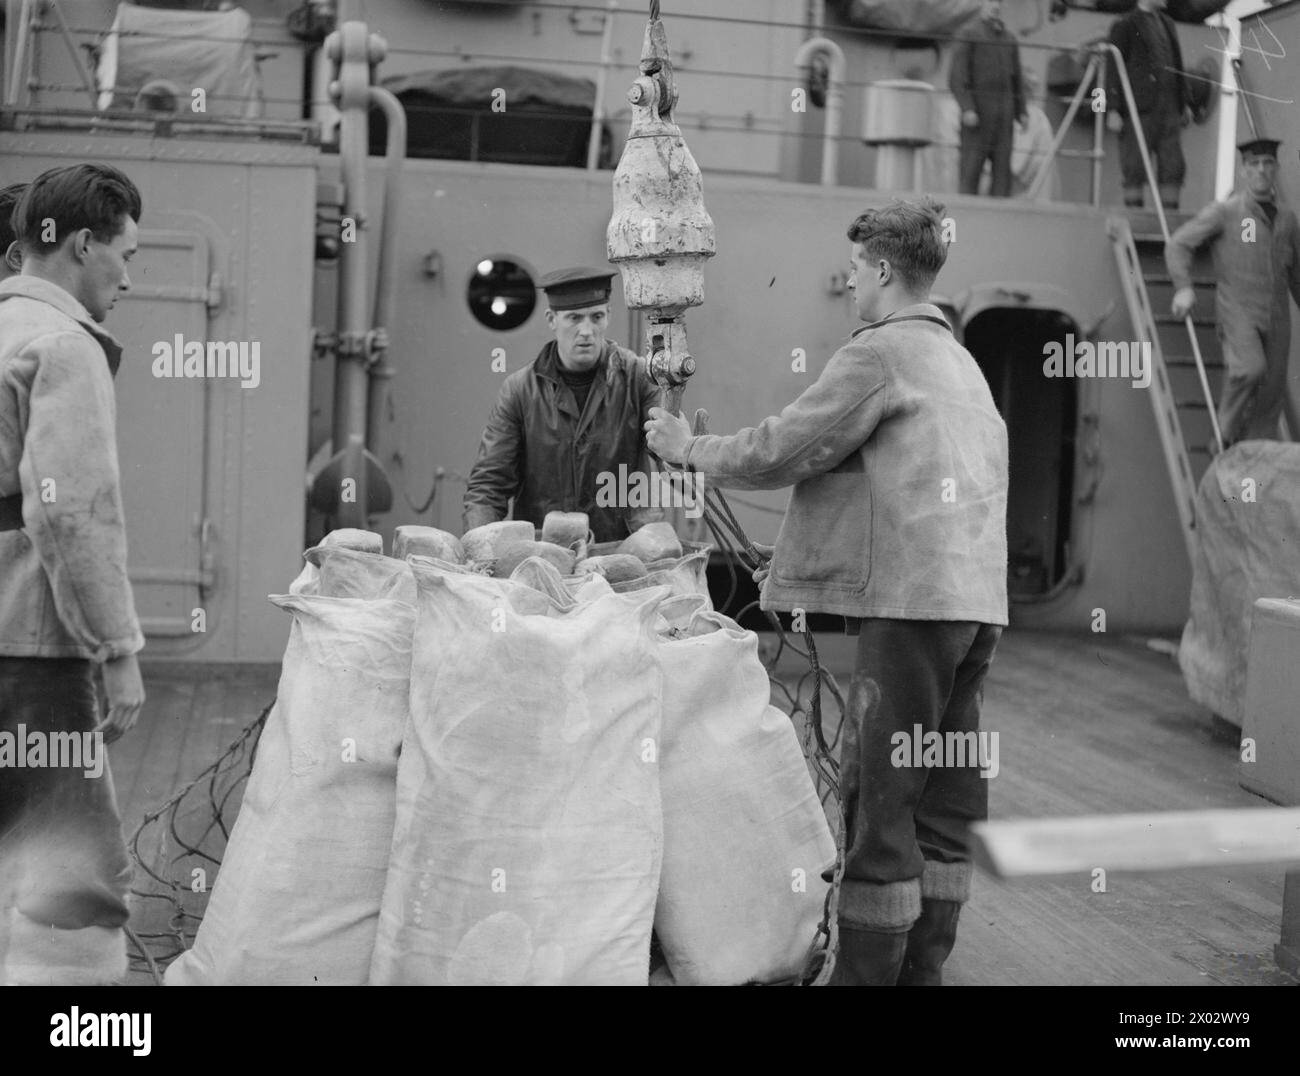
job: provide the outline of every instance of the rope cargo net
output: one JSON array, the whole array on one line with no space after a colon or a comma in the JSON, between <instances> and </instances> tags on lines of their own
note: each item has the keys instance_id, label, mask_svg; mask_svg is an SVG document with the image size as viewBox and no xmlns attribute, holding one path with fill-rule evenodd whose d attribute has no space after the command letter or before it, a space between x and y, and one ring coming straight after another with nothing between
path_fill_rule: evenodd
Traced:
<instances>
[{"instance_id":1,"label":"rope cargo net","mask_svg":"<svg viewBox=\"0 0 1300 1076\"><path fill-rule=\"evenodd\" d=\"M133 896L151 929L127 930L132 944L131 969L161 985L164 967L191 947L209 899L256 755L261 733L274 704L273 699L194 777L146 814L127 842L137 869ZM810 940L808 957L800 983L823 984L833 969L835 907L844 855L844 827L841 811L837 754L842 733L846 699L834 675L820 664L812 631L804 631L800 647L773 612L764 612L776 641L760 648L760 657L768 673L773 701L801 731L802 748L818 795L834 832L837 848L836 870L816 937ZM721 493L711 488L705 494L704 519L728 566L729 590L721 611L729 608L739 587L736 562L753 571L765 566L767 558L750 542ZM778 673L777 667L787 649L808 663L808 670L796 676ZM829 694L838 714L828 722L823 704L823 689ZM759 603L751 602L736 613L734 620L743 620Z\"/></svg>"}]
</instances>

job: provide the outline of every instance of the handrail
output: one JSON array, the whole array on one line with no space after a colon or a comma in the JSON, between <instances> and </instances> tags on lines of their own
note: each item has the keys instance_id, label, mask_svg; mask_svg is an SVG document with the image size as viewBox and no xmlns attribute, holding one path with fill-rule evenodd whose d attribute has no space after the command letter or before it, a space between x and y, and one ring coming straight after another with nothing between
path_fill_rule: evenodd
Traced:
<instances>
[{"instance_id":1,"label":"handrail","mask_svg":"<svg viewBox=\"0 0 1300 1076\"><path fill-rule=\"evenodd\" d=\"M1151 381L1148 389L1183 536L1190 561L1195 560L1195 510L1196 488L1176 400L1166 366L1130 225L1126 217L1117 215L1110 218L1108 228L1130 317L1135 326L1151 335Z\"/></svg>"},{"instance_id":2,"label":"handrail","mask_svg":"<svg viewBox=\"0 0 1300 1076\"><path fill-rule=\"evenodd\" d=\"M1123 56L1115 45L1109 42L1096 42L1086 47L1091 58L1047 156L1049 163L1054 159L1076 114L1089 85L1103 67L1103 58L1108 57L1114 62L1127 109L1128 122L1132 124L1147 183L1150 189L1163 240L1167 246L1171 236L1144 132L1141 124ZM1223 451L1223 442L1212 395L1191 312L1183 318L1201 388L1207 408L1217 450ZM1038 194L1046 175L1045 167L1039 173L1029 193L1031 199Z\"/></svg>"},{"instance_id":3,"label":"handrail","mask_svg":"<svg viewBox=\"0 0 1300 1076\"><path fill-rule=\"evenodd\" d=\"M1099 43L1096 47L1109 53L1115 61L1129 116L1128 122L1132 122L1139 150L1166 246L1170 243L1171 236L1141 122L1137 118L1138 112L1123 58L1116 46L1108 42ZM1184 324L1192 350L1198 378L1205 402L1215 442L1217 452L1223 452L1224 445L1211 390L1192 315L1190 311L1184 316Z\"/></svg>"}]
</instances>

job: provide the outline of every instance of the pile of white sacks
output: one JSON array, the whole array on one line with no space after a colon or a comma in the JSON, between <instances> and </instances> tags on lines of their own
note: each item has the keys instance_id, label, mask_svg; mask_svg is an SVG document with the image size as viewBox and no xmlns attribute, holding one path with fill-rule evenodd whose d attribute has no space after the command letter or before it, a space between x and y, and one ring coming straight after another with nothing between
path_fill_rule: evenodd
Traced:
<instances>
[{"instance_id":1,"label":"pile of white sacks","mask_svg":"<svg viewBox=\"0 0 1300 1076\"><path fill-rule=\"evenodd\" d=\"M826 892L821 876L836 850L790 720L773 706L755 635L710 608L705 579L707 548L681 548L671 530L653 530L620 549L587 546L585 519L548 520L540 540L529 523L492 524L457 538L432 528L398 527L391 558L371 531L335 531L306 555L307 567L277 604L294 616L276 703L266 722L246 792L194 946L167 969L167 984L647 984L652 926L669 966L655 981L717 985L788 980L799 973L816 933ZM552 545L571 555L571 562L547 550L516 558L520 542ZM558 521L562 545L545 534Z\"/></svg>"}]
</instances>

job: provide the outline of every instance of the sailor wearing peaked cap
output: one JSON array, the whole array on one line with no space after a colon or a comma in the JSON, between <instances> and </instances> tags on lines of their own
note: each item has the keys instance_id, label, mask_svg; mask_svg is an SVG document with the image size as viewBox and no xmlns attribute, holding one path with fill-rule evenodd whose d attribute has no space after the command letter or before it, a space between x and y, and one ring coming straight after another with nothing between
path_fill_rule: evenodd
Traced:
<instances>
[{"instance_id":1,"label":"sailor wearing peaked cap","mask_svg":"<svg viewBox=\"0 0 1300 1076\"><path fill-rule=\"evenodd\" d=\"M1300 225L1293 210L1276 202L1279 140L1256 135L1240 143L1242 186L1225 200L1207 206L1170 236L1165 256L1176 289L1171 309L1179 319L1190 313L1196 300L1191 275L1194 252L1205 243L1211 245L1217 282L1215 301L1217 329L1223 347L1226 375L1217 414L1225 447L1245 439L1277 439L1279 418L1285 409L1292 429L1300 416L1292 414L1286 391L1290 343L1290 297L1300 304Z\"/></svg>"},{"instance_id":2,"label":"sailor wearing peaked cap","mask_svg":"<svg viewBox=\"0 0 1300 1076\"><path fill-rule=\"evenodd\" d=\"M619 541L640 526L662 518L662 511L610 493L611 487L630 491L631 483L611 483L610 477L651 471L642 431L650 409L658 404L658 392L633 353L606 338L613 271L581 266L549 272L538 284L547 297L546 322L553 335L531 364L507 376L485 428L464 498L464 527L468 529L507 518L530 521L540 529L549 511L586 512L596 542Z\"/></svg>"},{"instance_id":3,"label":"sailor wearing peaked cap","mask_svg":"<svg viewBox=\"0 0 1300 1076\"><path fill-rule=\"evenodd\" d=\"M587 306L607 303L611 292L611 282L616 272L586 267L575 267L552 272L543 276L538 286L546 295L551 310L581 309Z\"/></svg>"},{"instance_id":4,"label":"sailor wearing peaked cap","mask_svg":"<svg viewBox=\"0 0 1300 1076\"><path fill-rule=\"evenodd\" d=\"M1256 137L1239 143L1237 147L1243 158L1252 154L1276 157L1278 148L1280 144L1280 140Z\"/></svg>"}]
</instances>

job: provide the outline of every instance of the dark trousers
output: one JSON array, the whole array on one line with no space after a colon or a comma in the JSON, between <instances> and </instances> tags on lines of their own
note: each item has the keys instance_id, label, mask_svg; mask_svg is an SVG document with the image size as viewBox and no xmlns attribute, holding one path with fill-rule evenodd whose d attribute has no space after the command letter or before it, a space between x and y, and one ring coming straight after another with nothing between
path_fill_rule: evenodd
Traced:
<instances>
[{"instance_id":1,"label":"dark trousers","mask_svg":"<svg viewBox=\"0 0 1300 1076\"><path fill-rule=\"evenodd\" d=\"M70 930L94 926L117 929L128 921L127 897L132 871L123 838L112 780L101 742L99 752L103 768L97 777L88 775L89 766L54 766L48 749L42 766L7 764L0 766L0 906L7 915L9 905L36 923ZM51 743L53 734L91 732L98 720L98 709L90 661L73 659L0 657L0 732Z\"/></svg>"},{"instance_id":2,"label":"dark trousers","mask_svg":"<svg viewBox=\"0 0 1300 1076\"><path fill-rule=\"evenodd\" d=\"M962 127L960 141L960 192L964 194L978 194L981 176L986 159L992 162L992 179L991 196L996 197L1009 197L1011 193L1011 160L1013 144L1013 118L1010 112L994 112L989 114L980 114L979 124L974 128Z\"/></svg>"},{"instance_id":3,"label":"dark trousers","mask_svg":"<svg viewBox=\"0 0 1300 1076\"><path fill-rule=\"evenodd\" d=\"M1160 189L1163 203L1176 208L1178 190L1183 184L1186 167L1181 145L1181 113L1168 107L1148 113L1138 113L1149 154L1153 156L1157 184ZM1122 180L1126 202L1140 206L1142 193L1147 183L1146 174L1138 145L1134 123L1131 117L1126 117L1120 136L1120 160Z\"/></svg>"},{"instance_id":4,"label":"dark trousers","mask_svg":"<svg viewBox=\"0 0 1300 1076\"><path fill-rule=\"evenodd\" d=\"M951 887L970 884L969 824L987 819L988 778L982 776L977 756L963 766L898 766L901 748L896 734L905 733L909 741L927 732L964 733L979 731L983 683L1001 633L1001 627L971 622L867 619L861 622L853 695L866 703L846 726L841 756L841 792L847 827L844 890L858 890L842 907L842 914L864 926L902 928L915 913L919 896L958 900L966 896ZM953 865L955 870L930 870L926 864ZM941 882L929 887L923 875L932 873ZM901 757L911 762L910 748Z\"/></svg>"}]
</instances>

